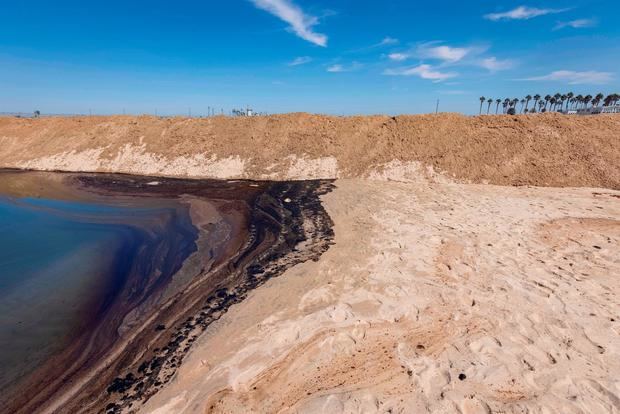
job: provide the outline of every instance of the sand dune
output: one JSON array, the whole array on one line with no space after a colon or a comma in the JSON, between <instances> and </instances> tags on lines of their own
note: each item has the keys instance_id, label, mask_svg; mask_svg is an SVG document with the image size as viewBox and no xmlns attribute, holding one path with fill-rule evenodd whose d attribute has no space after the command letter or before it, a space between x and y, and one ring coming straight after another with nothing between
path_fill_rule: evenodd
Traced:
<instances>
[{"instance_id":1,"label":"sand dune","mask_svg":"<svg viewBox=\"0 0 620 414\"><path fill-rule=\"evenodd\" d=\"M531 412L550 413L619 412L620 408L620 281L620 205L618 192L583 189L513 188L458 184L377 182L357 180L340 180L335 191L325 196L325 205L335 224L336 244L315 263L302 263L253 293L245 302L233 308L195 347L172 384L146 404L143 413L220 412L364 412L429 412L450 413Z\"/></svg>"}]
</instances>

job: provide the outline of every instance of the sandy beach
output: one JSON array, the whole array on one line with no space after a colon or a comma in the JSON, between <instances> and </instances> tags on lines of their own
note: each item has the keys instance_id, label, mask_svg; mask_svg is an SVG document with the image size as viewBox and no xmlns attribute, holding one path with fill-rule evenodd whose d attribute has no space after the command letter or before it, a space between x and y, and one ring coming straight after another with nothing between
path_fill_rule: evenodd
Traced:
<instances>
[{"instance_id":1,"label":"sandy beach","mask_svg":"<svg viewBox=\"0 0 620 414\"><path fill-rule=\"evenodd\" d=\"M618 374L620 370L620 281L620 193L608 190L523 188L419 182L414 183L338 180L334 191L323 198L326 208L335 223L335 244L318 261L300 264L253 292L245 302L235 306L197 342L171 385L149 401L141 413L245 412L448 413L555 413L618 412L620 408Z\"/></svg>"},{"instance_id":2,"label":"sandy beach","mask_svg":"<svg viewBox=\"0 0 620 414\"><path fill-rule=\"evenodd\" d=\"M268 275L258 284L250 277L211 304L213 290L192 290L181 296L183 316L204 314L205 324L189 321L179 326L178 354L160 371L144 370L145 392L136 388L136 360L156 360L169 337L145 336L126 360L109 367L115 386L97 395L74 389L63 402L75 412L95 412L106 405L110 412L177 413L528 413L620 413L620 298L620 153L618 116L570 117L555 114L512 117L466 117L449 114L416 116L334 117L292 114L271 117L194 119L142 117L86 117L31 120L0 119L0 166L44 170L115 172L192 178L301 180L328 179L318 201L298 193L307 214L290 205L297 222L287 232L276 229L265 237L287 243L286 256L255 255L261 267L245 263L250 274L268 269ZM291 202L287 183L261 208L268 216L286 219L281 208ZM231 282L224 267L218 278L223 283ZM104 389L109 383L102 381L90 390ZM300 232L311 236L307 240L295 239Z\"/></svg>"}]
</instances>

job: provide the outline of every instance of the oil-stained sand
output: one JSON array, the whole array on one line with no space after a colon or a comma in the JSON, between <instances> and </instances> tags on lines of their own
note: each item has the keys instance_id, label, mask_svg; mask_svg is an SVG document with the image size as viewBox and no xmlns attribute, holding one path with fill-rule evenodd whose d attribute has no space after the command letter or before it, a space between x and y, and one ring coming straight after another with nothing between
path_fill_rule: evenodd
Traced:
<instances>
[{"instance_id":1,"label":"oil-stained sand","mask_svg":"<svg viewBox=\"0 0 620 414\"><path fill-rule=\"evenodd\" d=\"M79 335L60 353L56 354L19 386L19 390L3 398L3 412L97 412L127 409L146 400L169 381L196 337L225 312L231 304L241 302L249 291L296 263L317 258L328 248L332 236L329 218L321 206L317 196L331 189L329 182L299 182L295 183L196 181L110 175L64 174L62 179L52 179L40 190L46 194L56 187L73 186L74 190L64 192L75 198L114 198L120 204L133 203L136 198L154 204L173 201L187 207L193 228L199 229L192 255L170 262L170 247L175 243L163 237L147 240L119 292L111 297L111 304L89 329ZM154 234L167 232L155 223L144 227ZM23 184L7 189L15 194L22 194L27 190Z\"/></svg>"}]
</instances>

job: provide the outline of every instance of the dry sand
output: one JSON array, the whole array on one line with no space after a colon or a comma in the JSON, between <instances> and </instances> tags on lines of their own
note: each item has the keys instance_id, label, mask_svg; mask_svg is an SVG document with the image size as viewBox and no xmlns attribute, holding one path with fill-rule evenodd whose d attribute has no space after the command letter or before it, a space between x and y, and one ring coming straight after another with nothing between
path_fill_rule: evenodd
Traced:
<instances>
[{"instance_id":1,"label":"dry sand","mask_svg":"<svg viewBox=\"0 0 620 414\"><path fill-rule=\"evenodd\" d=\"M327 209L335 224L335 245L316 262L302 263L254 292L246 301L233 307L193 348L173 383L149 401L142 411L155 414L216 412L221 413L376 413L608 413L620 410L620 193L608 190L520 188L458 184L377 182L357 180L337 180L337 189L323 198Z\"/></svg>"}]
</instances>

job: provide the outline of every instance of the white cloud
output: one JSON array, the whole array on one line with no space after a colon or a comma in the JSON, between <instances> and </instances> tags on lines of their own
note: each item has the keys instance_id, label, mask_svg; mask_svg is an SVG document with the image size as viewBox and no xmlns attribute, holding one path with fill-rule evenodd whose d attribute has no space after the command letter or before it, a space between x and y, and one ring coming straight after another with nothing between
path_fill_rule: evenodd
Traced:
<instances>
[{"instance_id":1,"label":"white cloud","mask_svg":"<svg viewBox=\"0 0 620 414\"><path fill-rule=\"evenodd\" d=\"M303 57L298 57L296 58L287 65L292 66L296 66L303 65L309 63L313 60L311 57L307 56L301 56Z\"/></svg>"},{"instance_id":2,"label":"white cloud","mask_svg":"<svg viewBox=\"0 0 620 414\"><path fill-rule=\"evenodd\" d=\"M399 40L395 38L389 37L391 36L386 36L380 41L371 45L355 49L350 50L346 53L352 53L367 52L375 49L398 44Z\"/></svg>"},{"instance_id":3,"label":"white cloud","mask_svg":"<svg viewBox=\"0 0 620 414\"><path fill-rule=\"evenodd\" d=\"M327 68L327 72L334 73L344 72L345 70L344 66L340 64L335 64L333 65L332 65Z\"/></svg>"},{"instance_id":4,"label":"white cloud","mask_svg":"<svg viewBox=\"0 0 620 414\"><path fill-rule=\"evenodd\" d=\"M483 59L479 62L479 66L483 67L491 72L496 72L498 71L511 69L514 65L514 62L511 60L505 59L507 60L499 60L495 57L489 57Z\"/></svg>"},{"instance_id":5,"label":"white cloud","mask_svg":"<svg viewBox=\"0 0 620 414\"><path fill-rule=\"evenodd\" d=\"M258 8L264 10L276 16L290 25L290 29L298 36L303 39L319 46L326 47L328 39L326 35L319 33L313 31L313 27L317 25L319 21L317 17L305 14L304 11L290 0L249 0Z\"/></svg>"},{"instance_id":6,"label":"white cloud","mask_svg":"<svg viewBox=\"0 0 620 414\"><path fill-rule=\"evenodd\" d=\"M437 70L430 65L426 64L421 64L421 65L414 67L409 68L391 69L384 71L384 75L401 76L418 76L423 79L431 80L434 82L440 82L444 80L456 77L459 74L451 72L442 72Z\"/></svg>"},{"instance_id":7,"label":"white cloud","mask_svg":"<svg viewBox=\"0 0 620 414\"><path fill-rule=\"evenodd\" d=\"M362 64L361 64L357 62L353 62L349 65L337 64L330 65L332 66L327 67L326 71L332 73L336 73L349 72L354 71L362 67Z\"/></svg>"},{"instance_id":8,"label":"white cloud","mask_svg":"<svg viewBox=\"0 0 620 414\"><path fill-rule=\"evenodd\" d=\"M554 29L555 30L559 30L568 27L576 29L584 28L588 28L596 26L597 22L595 19L578 19L574 20L565 22L558 22Z\"/></svg>"},{"instance_id":9,"label":"white cloud","mask_svg":"<svg viewBox=\"0 0 620 414\"><path fill-rule=\"evenodd\" d=\"M379 46L394 45L399 43L399 40L388 36L387 36L377 45Z\"/></svg>"},{"instance_id":10,"label":"white cloud","mask_svg":"<svg viewBox=\"0 0 620 414\"><path fill-rule=\"evenodd\" d=\"M525 20L533 18L540 16L551 14L555 14L563 12L569 9L546 9L532 8L525 6L520 6L512 10L506 12L485 14L484 18L492 21L511 20Z\"/></svg>"},{"instance_id":11,"label":"white cloud","mask_svg":"<svg viewBox=\"0 0 620 414\"><path fill-rule=\"evenodd\" d=\"M444 45L438 46L430 46L430 44L423 44L418 47L418 55L422 58L439 59L447 62L454 63L460 61L472 51L472 48L468 48L452 47Z\"/></svg>"},{"instance_id":12,"label":"white cloud","mask_svg":"<svg viewBox=\"0 0 620 414\"><path fill-rule=\"evenodd\" d=\"M565 82L572 85L579 84L604 84L608 83L613 79L613 75L609 72L587 71L582 72L565 70L558 71L554 71L547 75L528 78L521 80L532 81L552 81Z\"/></svg>"},{"instance_id":13,"label":"white cloud","mask_svg":"<svg viewBox=\"0 0 620 414\"><path fill-rule=\"evenodd\" d=\"M409 56L407 54L401 53L392 53L388 55L388 57L389 59L395 61L403 61L407 59L408 59Z\"/></svg>"}]
</instances>

